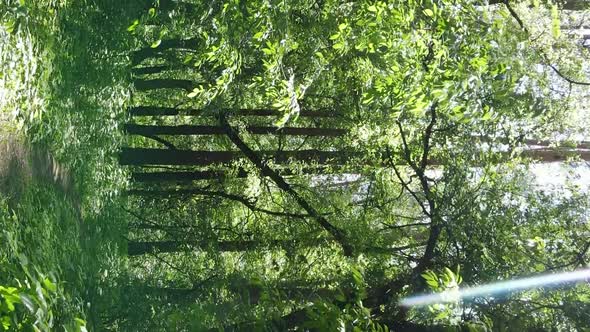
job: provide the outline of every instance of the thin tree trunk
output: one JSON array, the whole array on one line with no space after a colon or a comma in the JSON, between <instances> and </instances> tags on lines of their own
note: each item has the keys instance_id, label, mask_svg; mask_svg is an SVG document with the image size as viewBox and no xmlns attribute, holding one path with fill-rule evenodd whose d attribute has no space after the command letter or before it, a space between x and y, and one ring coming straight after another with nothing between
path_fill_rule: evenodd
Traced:
<instances>
[{"instance_id":1,"label":"thin tree trunk","mask_svg":"<svg viewBox=\"0 0 590 332\"><path fill-rule=\"evenodd\" d=\"M132 61L132 65L135 66L139 64L146 59L155 57L161 55L163 51L172 49L176 49L180 50L185 49L189 49L196 50L201 44L199 38L192 38L188 39L174 39L162 40L158 47L154 48L149 46L132 52L131 57Z\"/></svg>"},{"instance_id":2,"label":"thin tree trunk","mask_svg":"<svg viewBox=\"0 0 590 332\"><path fill-rule=\"evenodd\" d=\"M119 158L120 164L137 166L146 165L185 165L206 166L218 164L227 164L245 157L243 153L235 151L204 151L132 148L122 148ZM354 158L362 156L361 154L352 152L308 150L298 151L257 151L263 157L272 159L275 163L284 164L293 161L314 162L324 165L344 165ZM590 161L590 150L541 148L522 151L522 156L531 158L536 162L541 163L565 161L572 157L577 157L584 161ZM385 166L384 161L366 162L366 165ZM429 160L427 165L434 166L441 165L440 160ZM504 154L505 158L511 158L509 154Z\"/></svg>"},{"instance_id":3,"label":"thin tree trunk","mask_svg":"<svg viewBox=\"0 0 590 332\"><path fill-rule=\"evenodd\" d=\"M568 10L582 10L589 9L590 7L590 2L586 0L564 0L560 1L556 1L561 4L563 9ZM489 4L491 5L496 4L502 4L506 2L508 0L489 0Z\"/></svg>"},{"instance_id":4,"label":"thin tree trunk","mask_svg":"<svg viewBox=\"0 0 590 332\"><path fill-rule=\"evenodd\" d=\"M536 149L526 150L522 152L522 156L530 158L537 162L545 163L554 162L560 162L568 160L570 158L575 158L577 157L584 161L590 161L590 150L573 149L559 148L542 148L540 149Z\"/></svg>"},{"instance_id":5,"label":"thin tree trunk","mask_svg":"<svg viewBox=\"0 0 590 332\"><path fill-rule=\"evenodd\" d=\"M133 181L142 182L188 182L202 180L222 179L228 176L228 172L224 171L202 171L180 172L173 172L168 171L164 172L156 172L136 173L132 173L131 177ZM247 177L247 173L242 168L232 177L239 178L243 178Z\"/></svg>"},{"instance_id":6,"label":"thin tree trunk","mask_svg":"<svg viewBox=\"0 0 590 332\"><path fill-rule=\"evenodd\" d=\"M131 177L133 181L142 182L188 182L202 180L210 180L226 178L244 178L248 176L248 174L242 167L234 173L229 171L220 170L214 171L180 171L176 172L172 171L156 172L136 172L132 173ZM342 171L337 167L332 167L328 168L324 167L308 167L300 170L284 169L277 170L281 175L286 176L302 174L334 174Z\"/></svg>"},{"instance_id":7,"label":"thin tree trunk","mask_svg":"<svg viewBox=\"0 0 590 332\"><path fill-rule=\"evenodd\" d=\"M188 13L195 12L200 8L195 4L187 2L181 1L163 0L159 0L160 10L167 12L177 9L182 10Z\"/></svg>"},{"instance_id":8,"label":"thin tree trunk","mask_svg":"<svg viewBox=\"0 0 590 332\"><path fill-rule=\"evenodd\" d=\"M571 146L564 145L560 145L556 147L550 147L551 144L554 144L558 142L554 142L545 140L540 140L526 139L522 142L530 146L541 146L546 149L559 150L561 149L582 151L583 150L590 150L590 142L587 141L573 142Z\"/></svg>"},{"instance_id":9,"label":"thin tree trunk","mask_svg":"<svg viewBox=\"0 0 590 332\"><path fill-rule=\"evenodd\" d=\"M122 148L119 158L120 165L132 165L136 166L145 165L185 165L206 166L218 164L227 164L240 159L244 156L243 153L235 151L203 151L181 150L154 149L142 148ZM277 163L287 163L291 161L315 162L321 164L331 164L342 165L358 154L339 151L299 150L301 151L260 151L259 153L266 158L270 158Z\"/></svg>"},{"instance_id":10,"label":"thin tree trunk","mask_svg":"<svg viewBox=\"0 0 590 332\"><path fill-rule=\"evenodd\" d=\"M218 112L222 112L229 115L246 116L279 116L283 114L280 111L271 109L237 109L239 110L227 109L220 110L217 112L212 112L201 109L181 109L166 107L142 106L129 108L129 114L133 116L191 116L214 117L218 116ZM339 116L338 112L329 109L313 110L307 110L303 109L299 114L301 117L320 118L330 118Z\"/></svg>"},{"instance_id":11,"label":"thin tree trunk","mask_svg":"<svg viewBox=\"0 0 590 332\"><path fill-rule=\"evenodd\" d=\"M247 301L248 304L255 305L259 303L260 297L265 290L280 291L282 294L290 299L301 298L305 299L329 297L334 297L339 291L323 288L318 288L313 285L308 283L304 286L294 285L290 282L284 282L274 286L264 285L257 283L248 282L228 288L232 293L239 295L241 299ZM197 300L203 295L203 291L202 287L188 288L180 288L158 287L145 286L138 289L139 293L152 296L167 302L182 303L191 302Z\"/></svg>"},{"instance_id":12,"label":"thin tree trunk","mask_svg":"<svg viewBox=\"0 0 590 332\"><path fill-rule=\"evenodd\" d=\"M134 135L150 136L163 135L224 135L224 128L219 126L201 125L158 126L131 124L124 124L124 130L128 133ZM264 135L272 134L277 135L308 136L339 137L346 135L347 131L343 129L327 128L309 128L285 127L281 128L277 127L259 126L249 126L244 129L251 134Z\"/></svg>"},{"instance_id":13,"label":"thin tree trunk","mask_svg":"<svg viewBox=\"0 0 590 332\"><path fill-rule=\"evenodd\" d=\"M203 83L195 82L190 80L172 79L153 79L149 80L137 79L134 82L135 89L138 91L147 91L161 89L183 89L187 91L191 91L197 86Z\"/></svg>"},{"instance_id":14,"label":"thin tree trunk","mask_svg":"<svg viewBox=\"0 0 590 332\"><path fill-rule=\"evenodd\" d=\"M277 211L270 210L258 207L253 199L236 194L229 193L222 191L209 190L206 188L195 188L193 189L163 190L154 190L132 189L125 192L126 195L132 195L158 198L162 197L166 198L175 197L194 196L217 197L240 203L253 212L259 212L278 217L299 218L299 219L309 217L307 214L303 214Z\"/></svg>"},{"instance_id":15,"label":"thin tree trunk","mask_svg":"<svg viewBox=\"0 0 590 332\"><path fill-rule=\"evenodd\" d=\"M131 70L134 75L143 75L156 74L168 71L169 70L173 69L173 67L168 65L164 65L162 66L154 66L146 67L132 68Z\"/></svg>"}]
</instances>

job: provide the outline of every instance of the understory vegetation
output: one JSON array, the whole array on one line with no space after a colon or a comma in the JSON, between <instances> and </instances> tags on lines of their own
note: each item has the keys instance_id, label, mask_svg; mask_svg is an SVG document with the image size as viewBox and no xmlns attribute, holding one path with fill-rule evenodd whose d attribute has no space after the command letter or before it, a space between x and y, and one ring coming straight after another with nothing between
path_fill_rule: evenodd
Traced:
<instances>
[{"instance_id":1,"label":"understory vegetation","mask_svg":"<svg viewBox=\"0 0 590 332\"><path fill-rule=\"evenodd\" d=\"M579 0L539 1L410 0L406 1L268 0L140 0L0 0L0 331L590 331L590 293L588 263L590 253L588 93L587 2ZM468 290L500 281L578 271L577 278L540 284L511 285L470 296ZM428 293L440 294L437 302L406 306L408 297Z\"/></svg>"}]
</instances>

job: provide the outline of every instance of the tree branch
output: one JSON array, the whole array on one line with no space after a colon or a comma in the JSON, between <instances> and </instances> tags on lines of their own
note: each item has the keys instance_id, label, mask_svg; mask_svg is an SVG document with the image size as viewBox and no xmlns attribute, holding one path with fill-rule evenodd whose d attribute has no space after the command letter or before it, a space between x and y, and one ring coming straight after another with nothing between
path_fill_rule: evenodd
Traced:
<instances>
[{"instance_id":1,"label":"tree branch","mask_svg":"<svg viewBox=\"0 0 590 332\"><path fill-rule=\"evenodd\" d=\"M512 7L509 2L509 0L503 0L503 4L504 4L511 15L517 22L522 29L528 34L529 32L521 18L519 16Z\"/></svg>"},{"instance_id":2,"label":"tree branch","mask_svg":"<svg viewBox=\"0 0 590 332\"><path fill-rule=\"evenodd\" d=\"M423 152L421 161L420 166L422 176L424 176L424 172L428 163L428 156L430 148L430 142L436 120L436 113L437 103L435 102L431 107L431 120L426 129L425 134L423 138Z\"/></svg>"},{"instance_id":3,"label":"tree branch","mask_svg":"<svg viewBox=\"0 0 590 332\"><path fill-rule=\"evenodd\" d=\"M549 67L559 76L566 81L571 84L579 85L590 86L590 82L577 81L566 76L553 65L549 63L547 54L541 50L540 52L542 56ZM509 3L509 0L502 0L502 2L506 7L510 14L517 22L522 29L524 31L528 34L530 33L519 16Z\"/></svg>"},{"instance_id":4,"label":"tree branch","mask_svg":"<svg viewBox=\"0 0 590 332\"><path fill-rule=\"evenodd\" d=\"M158 142L162 144L168 148L172 150L177 150L177 148L173 144L166 140L154 135L140 135L142 136L153 140Z\"/></svg>"},{"instance_id":5,"label":"tree branch","mask_svg":"<svg viewBox=\"0 0 590 332\"><path fill-rule=\"evenodd\" d=\"M333 225L323 216L308 202L301 196L275 171L266 164L239 136L237 132L233 129L227 120L224 115L220 115L220 123L225 129L228 137L260 171L262 175L267 176L281 189L287 193L308 213L311 218L315 219L318 224L332 235L335 239L342 246L345 256L353 256L353 249L346 239L343 231Z\"/></svg>"},{"instance_id":6,"label":"tree branch","mask_svg":"<svg viewBox=\"0 0 590 332\"><path fill-rule=\"evenodd\" d=\"M396 175L402 186L402 188L406 190L414 199L421 208L423 212L426 216L430 217L430 212L427 210L422 201L417 195L414 191L409 188L409 182L405 182L400 173L391 156L391 151L390 153L389 147L386 147L386 151L388 159L388 162L393 169Z\"/></svg>"}]
</instances>

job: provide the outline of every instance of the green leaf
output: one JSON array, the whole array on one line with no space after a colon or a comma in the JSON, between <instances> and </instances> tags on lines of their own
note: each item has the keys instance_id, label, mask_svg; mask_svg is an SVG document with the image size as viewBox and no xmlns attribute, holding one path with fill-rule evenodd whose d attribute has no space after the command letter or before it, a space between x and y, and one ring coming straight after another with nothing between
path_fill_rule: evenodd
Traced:
<instances>
[{"instance_id":1,"label":"green leaf","mask_svg":"<svg viewBox=\"0 0 590 332\"><path fill-rule=\"evenodd\" d=\"M25 266L28 265L29 261L27 257L22 253L21 252L18 256L18 257L20 261L21 265Z\"/></svg>"},{"instance_id":2,"label":"green leaf","mask_svg":"<svg viewBox=\"0 0 590 332\"><path fill-rule=\"evenodd\" d=\"M434 15L434 12L430 9L424 9L423 12L426 16L431 17L435 16Z\"/></svg>"},{"instance_id":3,"label":"green leaf","mask_svg":"<svg viewBox=\"0 0 590 332\"><path fill-rule=\"evenodd\" d=\"M11 34L15 32L17 25L15 20L13 18L12 20L8 20L7 22L3 24L7 32Z\"/></svg>"},{"instance_id":4,"label":"green leaf","mask_svg":"<svg viewBox=\"0 0 590 332\"><path fill-rule=\"evenodd\" d=\"M449 312L445 310L440 312L435 316L435 320L442 320L448 317L449 316Z\"/></svg>"},{"instance_id":5,"label":"green leaf","mask_svg":"<svg viewBox=\"0 0 590 332\"><path fill-rule=\"evenodd\" d=\"M357 269L353 267L351 270L353 278L353 279L357 285L359 285L363 283L363 277L360 271Z\"/></svg>"},{"instance_id":6,"label":"green leaf","mask_svg":"<svg viewBox=\"0 0 590 332\"><path fill-rule=\"evenodd\" d=\"M374 5L372 5L368 7L367 10L371 12L377 12L377 7Z\"/></svg>"},{"instance_id":7,"label":"green leaf","mask_svg":"<svg viewBox=\"0 0 590 332\"><path fill-rule=\"evenodd\" d=\"M444 267L444 270L447 281L447 283L456 283L456 279L455 275L448 267Z\"/></svg>"},{"instance_id":8,"label":"green leaf","mask_svg":"<svg viewBox=\"0 0 590 332\"><path fill-rule=\"evenodd\" d=\"M138 19L134 20L133 22L127 29L128 32L134 32L138 26L140 22L139 21Z\"/></svg>"},{"instance_id":9,"label":"green leaf","mask_svg":"<svg viewBox=\"0 0 590 332\"><path fill-rule=\"evenodd\" d=\"M158 40L157 40L150 45L151 48L156 48L161 44L162 40L160 39Z\"/></svg>"},{"instance_id":10,"label":"green leaf","mask_svg":"<svg viewBox=\"0 0 590 332\"><path fill-rule=\"evenodd\" d=\"M335 40L339 38L340 37L340 33L337 33L332 35L328 38L331 40Z\"/></svg>"},{"instance_id":11,"label":"green leaf","mask_svg":"<svg viewBox=\"0 0 590 332\"><path fill-rule=\"evenodd\" d=\"M153 8L150 8L148 12L150 17L155 17L156 13L156 9L152 7Z\"/></svg>"},{"instance_id":12,"label":"green leaf","mask_svg":"<svg viewBox=\"0 0 590 332\"><path fill-rule=\"evenodd\" d=\"M5 330L9 330L11 325L11 321L9 316L2 316L2 318L0 320L2 323L3 329Z\"/></svg>"},{"instance_id":13,"label":"green leaf","mask_svg":"<svg viewBox=\"0 0 590 332\"><path fill-rule=\"evenodd\" d=\"M183 59L183 63L186 64L190 63L193 59L195 57L192 55L188 55Z\"/></svg>"},{"instance_id":14,"label":"green leaf","mask_svg":"<svg viewBox=\"0 0 590 332\"><path fill-rule=\"evenodd\" d=\"M20 294L20 298L22 302L29 311L29 312L34 314L35 313L37 309L36 306L29 296L25 294Z\"/></svg>"},{"instance_id":15,"label":"green leaf","mask_svg":"<svg viewBox=\"0 0 590 332\"><path fill-rule=\"evenodd\" d=\"M439 285L436 274L433 272L429 270L424 273L421 274L422 277L426 282L432 289L436 289L440 286Z\"/></svg>"},{"instance_id":16,"label":"green leaf","mask_svg":"<svg viewBox=\"0 0 590 332\"><path fill-rule=\"evenodd\" d=\"M43 283L46 289L51 290L49 291L55 292L57 291L57 287L49 278L45 278L43 281Z\"/></svg>"}]
</instances>

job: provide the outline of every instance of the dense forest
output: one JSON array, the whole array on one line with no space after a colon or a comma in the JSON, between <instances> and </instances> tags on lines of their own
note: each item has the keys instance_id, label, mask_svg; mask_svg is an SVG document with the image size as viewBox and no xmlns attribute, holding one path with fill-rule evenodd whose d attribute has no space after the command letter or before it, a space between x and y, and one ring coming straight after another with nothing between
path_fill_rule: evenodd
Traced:
<instances>
[{"instance_id":1,"label":"dense forest","mask_svg":"<svg viewBox=\"0 0 590 332\"><path fill-rule=\"evenodd\" d=\"M590 331L590 103L590 2L583 0L13 0L0 0L0 330L16 331Z\"/></svg>"}]
</instances>

